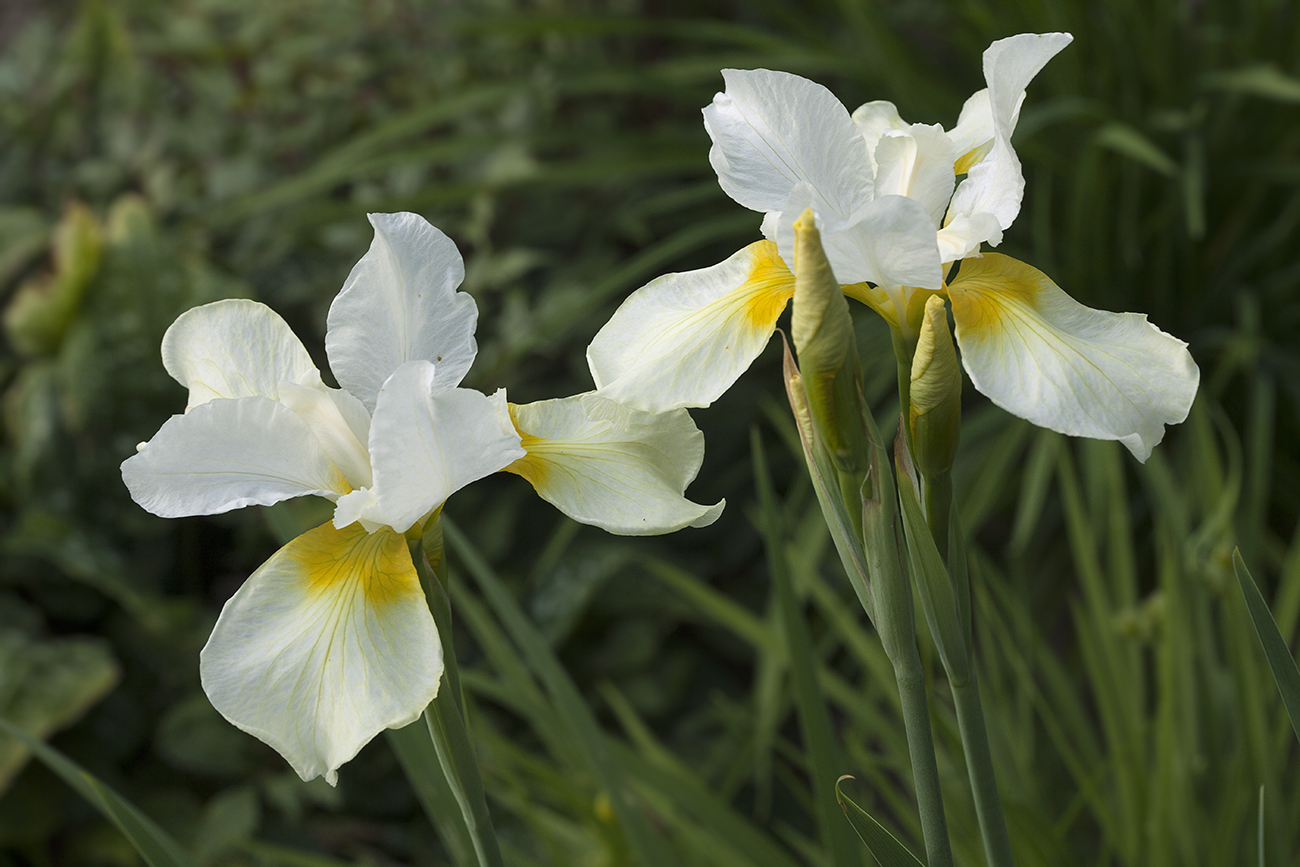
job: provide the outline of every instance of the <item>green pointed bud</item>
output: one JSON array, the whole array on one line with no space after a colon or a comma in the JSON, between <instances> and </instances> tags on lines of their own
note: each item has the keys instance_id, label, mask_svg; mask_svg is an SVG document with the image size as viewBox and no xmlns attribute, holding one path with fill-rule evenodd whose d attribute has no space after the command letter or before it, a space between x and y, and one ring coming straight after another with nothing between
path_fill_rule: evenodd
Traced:
<instances>
[{"instance_id":1,"label":"green pointed bud","mask_svg":"<svg viewBox=\"0 0 1300 867\"><path fill-rule=\"evenodd\" d=\"M926 477L935 477L945 474L951 468L956 451L960 424L960 409L962 382L960 367L949 328L945 301L941 296L933 295L927 301L911 366L909 423L916 466Z\"/></svg>"},{"instance_id":2,"label":"green pointed bud","mask_svg":"<svg viewBox=\"0 0 1300 867\"><path fill-rule=\"evenodd\" d=\"M842 473L860 474L865 472L868 442L863 417L865 406L861 390L861 368L848 304L822 247L811 209L794 222L795 242L795 287L793 300L792 333L811 417L819 435ZM857 484L850 488L856 497Z\"/></svg>"}]
</instances>

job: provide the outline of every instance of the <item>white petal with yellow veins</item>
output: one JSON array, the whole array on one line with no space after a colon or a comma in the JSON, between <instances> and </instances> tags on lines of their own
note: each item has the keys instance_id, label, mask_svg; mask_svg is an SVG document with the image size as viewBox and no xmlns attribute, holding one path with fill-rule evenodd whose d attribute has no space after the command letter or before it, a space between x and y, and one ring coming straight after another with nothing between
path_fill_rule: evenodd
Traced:
<instances>
[{"instance_id":1,"label":"white petal with yellow veins","mask_svg":"<svg viewBox=\"0 0 1300 867\"><path fill-rule=\"evenodd\" d=\"M1184 343L1153 326L1142 314L1104 312L1077 303L1038 270L1001 254L989 253L978 259L966 259L948 290L964 365L975 387L1004 409L1041 426L1069 435L1121 441L1139 461L1144 461L1163 437L1165 425L1185 420L1199 383L1199 371Z\"/></svg>"},{"instance_id":2,"label":"white petal with yellow veins","mask_svg":"<svg viewBox=\"0 0 1300 867\"><path fill-rule=\"evenodd\" d=\"M719 264L701 270L663 275L631 294L595 336L586 354L599 394L637 409L649 411L708 406L736 381L760 353L772 335L777 320L793 293L794 279L771 241L761 241L746 247Z\"/></svg>"},{"instance_id":3,"label":"white petal with yellow veins","mask_svg":"<svg viewBox=\"0 0 1300 867\"><path fill-rule=\"evenodd\" d=\"M305 781L321 775L333 786L338 769L384 728L399 728L415 720L436 695L443 670L442 648L404 538L386 529L370 535L356 524L338 531L329 523L295 538L264 563L227 602L201 655L200 676L209 699L228 721L275 748Z\"/></svg>"},{"instance_id":4,"label":"white petal with yellow veins","mask_svg":"<svg viewBox=\"0 0 1300 867\"><path fill-rule=\"evenodd\" d=\"M725 503L705 507L684 498L684 491L698 471L704 455L704 439L684 408L655 414L632 410L594 392L510 408L527 454L506 469L527 479L542 497L575 520L621 535L645 535L671 533L686 527L705 527L717 519Z\"/></svg>"},{"instance_id":5,"label":"white petal with yellow veins","mask_svg":"<svg viewBox=\"0 0 1300 867\"><path fill-rule=\"evenodd\" d=\"M318 495L333 499L351 490L346 480L327 456L306 423L287 407L266 397L211 400L182 415L172 416L157 433L121 466L123 479L136 502L155 515L170 517L220 513L250 505L268 505L297 496Z\"/></svg>"},{"instance_id":6,"label":"white petal with yellow veins","mask_svg":"<svg viewBox=\"0 0 1300 867\"><path fill-rule=\"evenodd\" d=\"M188 410L214 399L259 396L277 400L279 382L295 382L300 376L316 370L306 349L281 317L263 304L246 299L228 299L197 307L184 313L168 328L162 342L162 358L168 373L189 390Z\"/></svg>"}]
</instances>

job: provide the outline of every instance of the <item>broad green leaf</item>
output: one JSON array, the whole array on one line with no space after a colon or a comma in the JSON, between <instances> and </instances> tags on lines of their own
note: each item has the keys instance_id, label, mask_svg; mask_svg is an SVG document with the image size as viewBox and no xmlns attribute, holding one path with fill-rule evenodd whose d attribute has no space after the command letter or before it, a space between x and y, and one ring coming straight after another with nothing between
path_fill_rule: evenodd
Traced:
<instances>
[{"instance_id":1,"label":"broad green leaf","mask_svg":"<svg viewBox=\"0 0 1300 867\"><path fill-rule=\"evenodd\" d=\"M1207 89L1256 96L1288 103L1300 103L1300 80L1283 72L1271 64L1257 64L1234 70L1209 74L1203 77L1202 82Z\"/></svg>"},{"instance_id":2,"label":"broad green leaf","mask_svg":"<svg viewBox=\"0 0 1300 867\"><path fill-rule=\"evenodd\" d=\"M77 720L115 686L119 678L118 665L107 645L94 639L72 638L43 640L32 638L15 629L0 629L0 717L10 720L34 738L41 739ZM0 792L4 789L25 763L29 753L21 742L0 737Z\"/></svg>"},{"instance_id":3,"label":"broad green leaf","mask_svg":"<svg viewBox=\"0 0 1300 867\"><path fill-rule=\"evenodd\" d=\"M1250 615L1296 734L1300 739L1300 670L1276 624L1268 607L1237 549L1233 550L1233 565Z\"/></svg>"},{"instance_id":4,"label":"broad green leaf","mask_svg":"<svg viewBox=\"0 0 1300 867\"><path fill-rule=\"evenodd\" d=\"M923 862L900 842L882 825L843 793L842 784L845 779L855 779L849 775L844 775L837 780L835 786L836 796L845 815L855 832L881 867L924 867Z\"/></svg>"},{"instance_id":5,"label":"broad green leaf","mask_svg":"<svg viewBox=\"0 0 1300 867\"><path fill-rule=\"evenodd\" d=\"M32 738L7 719L0 719L0 731L19 740L43 763L83 797L123 833L150 867L196 867L195 863L172 837L123 797L55 749Z\"/></svg>"}]
</instances>

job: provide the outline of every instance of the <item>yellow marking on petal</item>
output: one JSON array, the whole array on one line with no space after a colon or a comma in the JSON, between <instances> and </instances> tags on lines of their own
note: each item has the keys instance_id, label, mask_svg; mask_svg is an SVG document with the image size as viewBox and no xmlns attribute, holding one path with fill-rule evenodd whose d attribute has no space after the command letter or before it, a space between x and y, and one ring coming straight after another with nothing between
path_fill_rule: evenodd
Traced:
<instances>
[{"instance_id":1,"label":"yellow marking on petal","mask_svg":"<svg viewBox=\"0 0 1300 867\"><path fill-rule=\"evenodd\" d=\"M741 307L745 319L754 329L769 332L774 328L777 320L794 294L794 277L780 256L776 243L764 240L748 246L752 256L750 273L745 283L735 290L735 303Z\"/></svg>"},{"instance_id":2,"label":"yellow marking on petal","mask_svg":"<svg viewBox=\"0 0 1300 867\"><path fill-rule=\"evenodd\" d=\"M382 607L423 593L404 537L387 528L383 528L374 533L367 533L358 522L339 530L328 522L298 536L282 549L283 554L299 571L310 595L337 593L343 583L360 583L363 594L373 606Z\"/></svg>"},{"instance_id":3,"label":"yellow marking on petal","mask_svg":"<svg viewBox=\"0 0 1300 867\"><path fill-rule=\"evenodd\" d=\"M970 170L984 158L992 148L994 140L990 139L972 149L958 158L955 163L954 168L955 175L968 174Z\"/></svg>"},{"instance_id":4,"label":"yellow marking on petal","mask_svg":"<svg viewBox=\"0 0 1300 867\"><path fill-rule=\"evenodd\" d=\"M516 413L517 405L507 404L512 423L521 439L521 446L527 454L505 467L504 471L524 477L535 489L545 484L549 466L540 456L539 452L544 452L547 440L530 434L521 428Z\"/></svg>"},{"instance_id":5,"label":"yellow marking on petal","mask_svg":"<svg viewBox=\"0 0 1300 867\"><path fill-rule=\"evenodd\" d=\"M954 319L960 326L964 335L977 339L995 332L1004 332L1013 326L1008 324L1007 317L1012 315L1017 321L1024 317L1015 315L1013 308L1036 308L1038 295L1046 276L1028 265L1000 254L986 253L980 258L969 258L962 261L958 274L948 288Z\"/></svg>"}]
</instances>

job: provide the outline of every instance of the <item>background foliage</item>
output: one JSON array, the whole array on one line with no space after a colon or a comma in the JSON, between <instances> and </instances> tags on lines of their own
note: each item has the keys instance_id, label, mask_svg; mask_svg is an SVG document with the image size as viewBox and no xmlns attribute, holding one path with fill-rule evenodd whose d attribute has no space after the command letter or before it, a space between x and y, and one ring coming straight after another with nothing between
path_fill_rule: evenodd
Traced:
<instances>
[{"instance_id":1,"label":"background foliage","mask_svg":"<svg viewBox=\"0 0 1300 867\"><path fill-rule=\"evenodd\" d=\"M1024 210L1004 245L1089 305L1140 312L1190 343L1204 378L1194 414L1140 467L1112 443L1066 440L1005 415L969 388L957 490L974 555L977 637L1001 786L1022 864L1229 864L1256 857L1257 792L1264 787L1268 863L1287 864L1300 852L1300 778L1294 741L1232 581L1228 553L1239 544L1289 638L1300 614L1300 313L1296 229L1300 219L1300 10L1283 0L1059 3L910 0L524 2L85 0L0 9L0 268L4 434L0 466L0 712L102 776L209 862L227 864L448 863L460 854L433 835L384 738L343 769L338 789L301 782L273 752L221 721L197 686L197 654L225 597L282 542L326 517L317 503L166 522L131 504L116 467L184 401L157 358L162 331L182 309L232 294L265 300L319 352L327 305L370 240L366 211L416 210L458 241L480 311L480 356L468 383L525 402L590 389L584 345L625 294L660 273L710 265L757 237L758 220L718 190L699 113L721 84L719 68L768 66L823 81L849 105L888 97L908 120L952 124L963 99L982 84L979 54L991 40L1022 31L1069 30L1076 39L1033 83L1016 136L1029 184ZM511 477L494 478L458 494L449 505L458 650L491 803L511 864L627 864L631 856L612 798L648 815L667 864L827 864L808 782L811 737L858 781L852 794L914 843L918 837L896 695L883 653L851 598L802 470L772 348L716 407L696 414L710 447L692 498L730 503L718 525L661 539L622 540L570 523ZM0 864L136 864L127 843L13 741L0 739ZM958 861L981 863L953 714L940 674L933 711ZM858 308L867 378L880 419L893 418L893 364L884 330ZM815 652L811 668L791 660L770 578L775 566L804 607ZM828 732L799 732L792 683L813 681L831 711ZM759 506L752 443L763 449L777 496Z\"/></svg>"}]
</instances>

